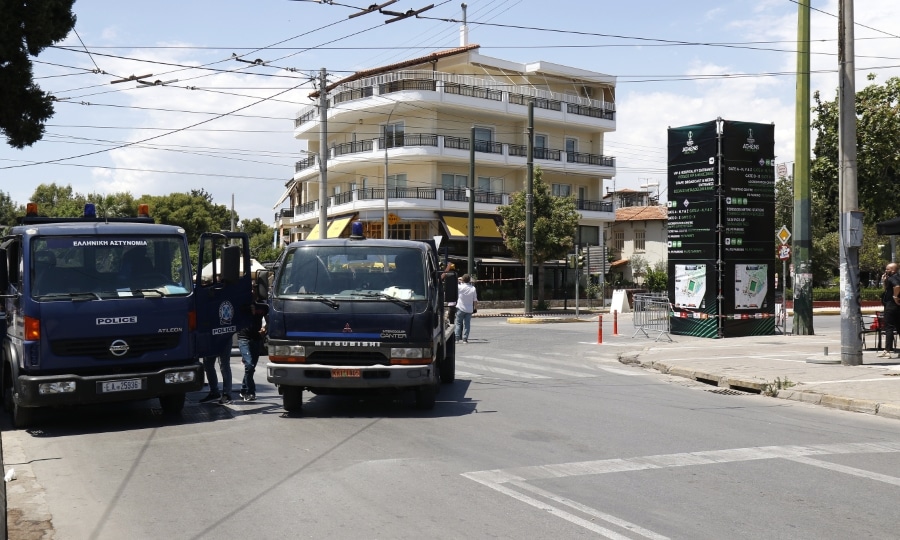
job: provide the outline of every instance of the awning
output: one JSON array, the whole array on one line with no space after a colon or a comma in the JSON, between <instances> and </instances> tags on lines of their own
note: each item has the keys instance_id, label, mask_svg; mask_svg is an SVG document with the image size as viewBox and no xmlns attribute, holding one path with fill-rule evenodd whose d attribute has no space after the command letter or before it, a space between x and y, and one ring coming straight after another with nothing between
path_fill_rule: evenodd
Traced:
<instances>
[{"instance_id":1,"label":"awning","mask_svg":"<svg viewBox=\"0 0 900 540\"><path fill-rule=\"evenodd\" d=\"M461 239L468 238L469 232L468 227L469 219L467 215L454 215L442 213L440 215L447 233L450 239ZM482 215L474 217L474 238L503 239L498 226L493 216Z\"/></svg>"},{"instance_id":2,"label":"awning","mask_svg":"<svg viewBox=\"0 0 900 540\"><path fill-rule=\"evenodd\" d=\"M351 221L358 215L354 213L352 214L336 217L329 222L326 234L326 238L338 238L343 232ZM307 240L315 240L319 239L319 227L317 223L306 237Z\"/></svg>"},{"instance_id":3,"label":"awning","mask_svg":"<svg viewBox=\"0 0 900 540\"><path fill-rule=\"evenodd\" d=\"M273 209L276 209L290 194L294 186L295 181L291 180L288 184L286 189L273 206Z\"/></svg>"},{"instance_id":4,"label":"awning","mask_svg":"<svg viewBox=\"0 0 900 540\"><path fill-rule=\"evenodd\" d=\"M629 263L629 259L620 259L610 263L610 269L618 267Z\"/></svg>"}]
</instances>

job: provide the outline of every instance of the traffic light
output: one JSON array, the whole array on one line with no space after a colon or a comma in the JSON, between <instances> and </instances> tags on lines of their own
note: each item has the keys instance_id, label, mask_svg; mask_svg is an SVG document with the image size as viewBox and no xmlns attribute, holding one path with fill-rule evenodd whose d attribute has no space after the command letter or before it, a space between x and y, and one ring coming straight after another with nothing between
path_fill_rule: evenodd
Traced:
<instances>
[{"instance_id":1,"label":"traffic light","mask_svg":"<svg viewBox=\"0 0 900 540\"><path fill-rule=\"evenodd\" d=\"M878 246L880 254L881 259L888 261L892 261L891 254L891 248L889 244L879 244Z\"/></svg>"},{"instance_id":2,"label":"traffic light","mask_svg":"<svg viewBox=\"0 0 900 540\"><path fill-rule=\"evenodd\" d=\"M568 254L567 257L567 267L571 269L574 269L576 264L576 255L572 254Z\"/></svg>"},{"instance_id":3,"label":"traffic light","mask_svg":"<svg viewBox=\"0 0 900 540\"><path fill-rule=\"evenodd\" d=\"M576 264L579 269L583 268L585 264L585 256L583 252L581 252L577 254L577 260Z\"/></svg>"}]
</instances>

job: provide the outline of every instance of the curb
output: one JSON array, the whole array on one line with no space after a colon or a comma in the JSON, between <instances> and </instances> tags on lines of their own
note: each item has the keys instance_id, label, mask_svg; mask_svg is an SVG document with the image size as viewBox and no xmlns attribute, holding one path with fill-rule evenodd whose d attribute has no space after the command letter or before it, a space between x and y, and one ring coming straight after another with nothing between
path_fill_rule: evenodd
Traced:
<instances>
[{"instance_id":1,"label":"curb","mask_svg":"<svg viewBox=\"0 0 900 540\"><path fill-rule=\"evenodd\" d=\"M590 322L588 319L584 319L572 317L570 318L548 317L533 317L531 318L519 316L509 316L506 321L511 324L540 324L563 323Z\"/></svg>"},{"instance_id":2,"label":"curb","mask_svg":"<svg viewBox=\"0 0 900 540\"><path fill-rule=\"evenodd\" d=\"M745 379L702 372L679 366L671 366L659 361L642 361L639 353L626 353L619 356L619 362L628 365L635 365L648 369L654 369L661 373L690 379L714 386L754 394L766 395L771 382L760 379ZM847 411L874 415L886 418L900 420L900 405L889 403L883 403L872 400L861 399L790 389L780 389L772 397L790 400Z\"/></svg>"}]
</instances>

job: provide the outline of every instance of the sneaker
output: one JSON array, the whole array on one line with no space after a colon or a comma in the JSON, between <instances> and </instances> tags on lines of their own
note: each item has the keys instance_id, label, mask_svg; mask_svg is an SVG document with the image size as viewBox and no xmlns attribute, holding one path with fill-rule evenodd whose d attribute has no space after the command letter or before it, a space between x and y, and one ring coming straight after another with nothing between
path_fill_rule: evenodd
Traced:
<instances>
[{"instance_id":1,"label":"sneaker","mask_svg":"<svg viewBox=\"0 0 900 540\"><path fill-rule=\"evenodd\" d=\"M208 394L203 398L199 400L199 403L210 403L216 401L220 399L220 394L216 392L211 392Z\"/></svg>"},{"instance_id":2,"label":"sneaker","mask_svg":"<svg viewBox=\"0 0 900 540\"><path fill-rule=\"evenodd\" d=\"M892 356L892 351L889 351L885 350L880 352L877 356L881 358L891 358Z\"/></svg>"},{"instance_id":3,"label":"sneaker","mask_svg":"<svg viewBox=\"0 0 900 540\"><path fill-rule=\"evenodd\" d=\"M251 402L256 401L257 398L255 394L249 394L246 399L246 401L250 401Z\"/></svg>"},{"instance_id":4,"label":"sneaker","mask_svg":"<svg viewBox=\"0 0 900 540\"><path fill-rule=\"evenodd\" d=\"M462 342L468 344L468 340L467 339L463 339Z\"/></svg>"},{"instance_id":5,"label":"sneaker","mask_svg":"<svg viewBox=\"0 0 900 540\"><path fill-rule=\"evenodd\" d=\"M232 399L230 395L228 394L223 394L219 400L219 404L224 405L230 404L232 403Z\"/></svg>"},{"instance_id":6,"label":"sneaker","mask_svg":"<svg viewBox=\"0 0 900 540\"><path fill-rule=\"evenodd\" d=\"M242 390L242 391L239 392L239 395L243 401L248 401L248 398L250 394Z\"/></svg>"}]
</instances>

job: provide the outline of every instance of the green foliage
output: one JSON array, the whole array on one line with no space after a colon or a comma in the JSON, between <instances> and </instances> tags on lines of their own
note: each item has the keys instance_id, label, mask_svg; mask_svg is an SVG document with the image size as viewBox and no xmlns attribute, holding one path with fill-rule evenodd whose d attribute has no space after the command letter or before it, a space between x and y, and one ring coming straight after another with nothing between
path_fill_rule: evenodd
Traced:
<instances>
[{"instance_id":1,"label":"green foliage","mask_svg":"<svg viewBox=\"0 0 900 540\"><path fill-rule=\"evenodd\" d=\"M830 287L826 288L816 288L812 289L812 295L813 301L832 302L839 302L841 298L841 290L837 287ZM859 291L860 297L860 301L871 302L880 302L882 293L881 287L861 287ZM784 293L786 298L793 299L793 290L789 288Z\"/></svg>"},{"instance_id":2,"label":"green foliage","mask_svg":"<svg viewBox=\"0 0 900 540\"><path fill-rule=\"evenodd\" d=\"M574 236L581 216L576 210L575 197L555 197L551 195L550 188L543 181L541 167L536 167L534 172L532 214L533 220L533 262L538 265L538 282L543 284L544 261L562 259L574 246ZM503 221L501 232L505 245L521 262L525 260L526 202L525 191L513 193L509 205L497 207ZM538 288L539 301L543 300L544 295L543 288Z\"/></svg>"},{"instance_id":3,"label":"green foliage","mask_svg":"<svg viewBox=\"0 0 900 540\"><path fill-rule=\"evenodd\" d=\"M0 191L0 228L15 225L17 217L24 215L25 210L22 205L18 205L13 201L8 193Z\"/></svg>"},{"instance_id":4,"label":"green foliage","mask_svg":"<svg viewBox=\"0 0 900 540\"><path fill-rule=\"evenodd\" d=\"M72 12L73 0L6 0L0 3L0 97L0 128L6 137L9 146L20 149L30 146L43 137L46 122L54 113L51 95L43 91L34 81L32 69L32 59L49 46L63 39L75 25L75 16Z\"/></svg>"},{"instance_id":5,"label":"green foliage","mask_svg":"<svg viewBox=\"0 0 900 540\"><path fill-rule=\"evenodd\" d=\"M158 196L143 195L138 202L149 204L151 215L157 223L177 225L185 229L188 240L191 244L196 244L203 232L230 230L231 224L231 211L224 205L213 205L211 196L202 190L189 193L173 193L168 195Z\"/></svg>"},{"instance_id":6,"label":"green foliage","mask_svg":"<svg viewBox=\"0 0 900 540\"><path fill-rule=\"evenodd\" d=\"M644 279L645 285L651 292L663 292L668 290L668 276L666 266L662 261L658 261L652 269L648 268Z\"/></svg>"},{"instance_id":7,"label":"green foliage","mask_svg":"<svg viewBox=\"0 0 900 540\"><path fill-rule=\"evenodd\" d=\"M779 390L790 388L797 384L793 382L786 377L783 379L778 377L771 383L766 384L763 393L768 396L773 397L777 396Z\"/></svg>"}]
</instances>

